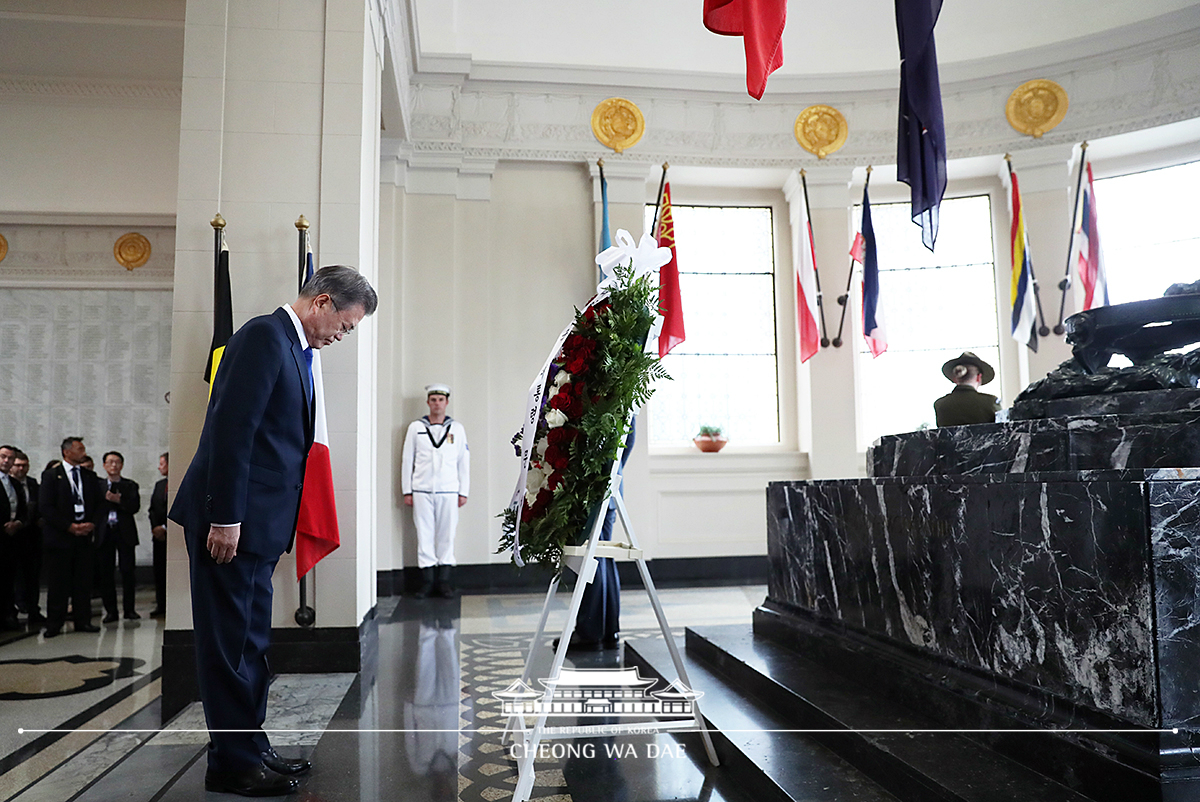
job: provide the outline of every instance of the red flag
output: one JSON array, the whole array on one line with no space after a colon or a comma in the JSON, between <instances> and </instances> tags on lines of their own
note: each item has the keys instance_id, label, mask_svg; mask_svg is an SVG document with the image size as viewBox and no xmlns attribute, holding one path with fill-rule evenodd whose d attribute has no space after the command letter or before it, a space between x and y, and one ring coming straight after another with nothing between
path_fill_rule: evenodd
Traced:
<instances>
[{"instance_id":1,"label":"red flag","mask_svg":"<svg viewBox=\"0 0 1200 802\"><path fill-rule=\"evenodd\" d=\"M296 528L296 568L298 581L322 559L340 546L340 542L329 449L320 352L313 349L312 373L315 404L314 439L308 456L299 512ZM308 254L307 274L311 277L313 269L311 248Z\"/></svg>"},{"instance_id":2,"label":"red flag","mask_svg":"<svg viewBox=\"0 0 1200 802\"><path fill-rule=\"evenodd\" d=\"M660 358L665 356L675 346L685 341L684 323L679 282L679 271L676 257L675 236L671 207L669 182L664 182L663 194L661 199L659 221L655 236L660 247L668 247L671 252L671 260L660 269L659 308L664 319L658 342Z\"/></svg>"},{"instance_id":3,"label":"red flag","mask_svg":"<svg viewBox=\"0 0 1200 802\"><path fill-rule=\"evenodd\" d=\"M707 29L720 35L743 36L746 56L748 93L757 100L763 96L769 75L783 65L782 38L785 25L787 6L786 0L704 0L703 21Z\"/></svg>"},{"instance_id":4,"label":"red flag","mask_svg":"<svg viewBox=\"0 0 1200 802\"><path fill-rule=\"evenodd\" d=\"M808 216L808 210L806 205L802 212L804 218L794 230L798 236L798 244L795 249L795 258L797 293L797 314L801 363L805 362L820 350L820 335L818 327L817 283L815 257L811 221Z\"/></svg>"},{"instance_id":5,"label":"red flag","mask_svg":"<svg viewBox=\"0 0 1200 802\"><path fill-rule=\"evenodd\" d=\"M865 264L865 241L861 232L857 232L853 243L849 253L853 261L861 264Z\"/></svg>"}]
</instances>

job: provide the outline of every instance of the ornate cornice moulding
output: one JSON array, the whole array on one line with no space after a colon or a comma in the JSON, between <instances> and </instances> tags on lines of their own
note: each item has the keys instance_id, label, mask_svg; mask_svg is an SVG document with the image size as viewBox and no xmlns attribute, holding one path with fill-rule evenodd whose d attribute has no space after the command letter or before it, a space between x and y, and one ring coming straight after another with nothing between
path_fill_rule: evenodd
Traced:
<instances>
[{"instance_id":1,"label":"ornate cornice moulding","mask_svg":"<svg viewBox=\"0 0 1200 802\"><path fill-rule=\"evenodd\" d=\"M103 103L107 105L133 105L171 108L180 106L182 95L181 82L136 82L91 81L82 79L30 78L18 76L0 76L0 99L42 102L49 100L68 102Z\"/></svg>"},{"instance_id":2,"label":"ornate cornice moulding","mask_svg":"<svg viewBox=\"0 0 1200 802\"><path fill-rule=\"evenodd\" d=\"M953 158L989 155L1134 131L1200 116L1200 30L1189 30L1169 38L1170 48L1154 51L1135 49L1056 72L1005 74L958 84L942 83L949 155ZM886 92L856 92L809 95L794 102L770 94L760 104L744 98L726 99L724 95L684 96L672 92L626 91L623 96L640 107L645 119L645 134L635 149L638 159L695 165L773 167L818 161L796 142L795 116L807 106L821 104L835 107L846 117L849 133L843 147L823 163L854 166L895 163L896 88ZM555 86L552 91L495 86L470 80L462 84L414 81L409 145L414 152L454 154L500 160L586 161L614 155L595 140L591 126L592 109L612 93L613 88ZM1016 86L1033 78L1052 79L1070 95L1070 108L1062 122L1035 142L1015 132L1005 117L1005 104Z\"/></svg>"}]
</instances>

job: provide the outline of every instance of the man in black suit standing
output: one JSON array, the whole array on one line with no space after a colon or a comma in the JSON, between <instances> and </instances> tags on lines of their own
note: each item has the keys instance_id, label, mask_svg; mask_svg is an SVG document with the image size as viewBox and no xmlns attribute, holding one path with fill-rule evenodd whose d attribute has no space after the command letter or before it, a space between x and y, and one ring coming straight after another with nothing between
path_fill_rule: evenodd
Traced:
<instances>
[{"instance_id":1,"label":"man in black suit standing","mask_svg":"<svg viewBox=\"0 0 1200 802\"><path fill-rule=\"evenodd\" d=\"M27 510L27 520L16 536L16 555L17 602L23 605L28 618L28 627L38 627L46 620L41 613L40 603L42 556L42 537L38 507L38 482L28 476L30 465L28 455L18 449L9 473L19 499L18 506L22 500Z\"/></svg>"},{"instance_id":2,"label":"man in black suit standing","mask_svg":"<svg viewBox=\"0 0 1200 802\"><path fill-rule=\"evenodd\" d=\"M12 631L20 629L17 619L15 588L16 572L16 555L19 549L18 536L29 519L27 505L17 492L15 484L8 475L17 454L16 446L0 445L0 631Z\"/></svg>"},{"instance_id":3,"label":"man in black suit standing","mask_svg":"<svg viewBox=\"0 0 1200 802\"><path fill-rule=\"evenodd\" d=\"M136 482L121 475L124 463L122 453L110 451L103 454L102 461L107 477L99 480L102 499L100 503L100 516L96 539L97 545L96 560L98 587L106 612L103 623L108 624L118 621L117 599L114 576L115 563L119 565L122 580L124 616L128 621L141 618L135 609L136 579L136 561L135 550L138 543L137 525L134 516L140 509L140 490Z\"/></svg>"},{"instance_id":4,"label":"man in black suit standing","mask_svg":"<svg viewBox=\"0 0 1200 802\"><path fill-rule=\"evenodd\" d=\"M311 367L312 351L339 341L378 306L376 294L364 277L348 266L327 266L314 273L293 303L247 322L227 343L213 382L207 413L195 456L180 484L169 517L183 526L189 558L198 683L210 734L205 789L251 796L285 795L298 788L294 776L310 769L309 761L284 759L275 752L261 728L265 719L269 673L266 659L271 627L272 574L279 557L292 546L308 452L314 440L314 400Z\"/></svg>"},{"instance_id":5,"label":"man in black suit standing","mask_svg":"<svg viewBox=\"0 0 1200 802\"><path fill-rule=\"evenodd\" d=\"M61 634L67 613L68 597L71 602L75 632L98 632L100 628L92 624L91 595L95 566L93 540L99 511L100 487L95 473L80 466L87 453L81 437L69 436L61 443L62 463L42 473L39 491L39 511L43 520L44 556L48 569L47 625L44 636L50 638Z\"/></svg>"},{"instance_id":6,"label":"man in black suit standing","mask_svg":"<svg viewBox=\"0 0 1200 802\"><path fill-rule=\"evenodd\" d=\"M158 469L162 479L158 480L152 492L148 510L151 528L153 551L153 564L156 598L155 608L150 613L151 618L160 618L165 616L166 597L167 517L167 483L169 455L165 452L160 455Z\"/></svg>"}]
</instances>

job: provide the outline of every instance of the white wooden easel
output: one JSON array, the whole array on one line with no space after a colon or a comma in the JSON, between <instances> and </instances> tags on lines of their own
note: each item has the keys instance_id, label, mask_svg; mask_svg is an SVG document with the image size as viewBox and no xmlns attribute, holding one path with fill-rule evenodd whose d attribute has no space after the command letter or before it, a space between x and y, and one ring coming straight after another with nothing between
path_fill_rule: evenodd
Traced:
<instances>
[{"instance_id":1,"label":"white wooden easel","mask_svg":"<svg viewBox=\"0 0 1200 802\"><path fill-rule=\"evenodd\" d=\"M599 506L597 517L586 545L563 547L564 561L578 576L548 678L544 682L549 697L555 690L575 626L585 587L594 577L599 557L635 561L680 681L690 689L690 683L641 549L638 545L623 498L619 491L621 458L625 448L624 443L614 462L607 491ZM523 746L518 766L518 779L512 802L528 802L535 778L534 761L542 740L596 736L596 727L576 726L546 727L547 705L543 707L531 729L522 714L511 715L504 733ZM692 718L603 725L603 735L619 734L623 731L700 732L710 764L718 767L719 762L697 702L692 700ZM525 686L530 682L534 653L544 634L551 604L560 582L561 572L551 580L536 631L531 641L521 681ZM599 540L610 499L615 501L618 516L628 540L628 544Z\"/></svg>"}]
</instances>

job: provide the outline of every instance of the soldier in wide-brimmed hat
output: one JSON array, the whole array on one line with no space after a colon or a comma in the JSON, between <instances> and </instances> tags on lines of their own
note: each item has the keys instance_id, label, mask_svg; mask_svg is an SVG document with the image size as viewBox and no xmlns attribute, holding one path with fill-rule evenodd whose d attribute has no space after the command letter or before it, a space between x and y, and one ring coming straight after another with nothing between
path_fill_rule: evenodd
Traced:
<instances>
[{"instance_id":1,"label":"soldier in wide-brimmed hat","mask_svg":"<svg viewBox=\"0 0 1200 802\"><path fill-rule=\"evenodd\" d=\"M934 401L936 425L940 427L993 422L1000 403L995 396L980 392L977 388L994 380L995 371L990 365L971 352L963 352L961 356L948 360L942 367L943 374L956 385L952 392Z\"/></svg>"}]
</instances>

